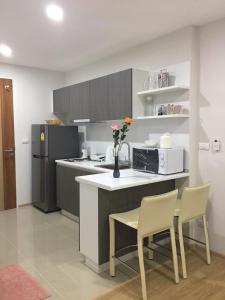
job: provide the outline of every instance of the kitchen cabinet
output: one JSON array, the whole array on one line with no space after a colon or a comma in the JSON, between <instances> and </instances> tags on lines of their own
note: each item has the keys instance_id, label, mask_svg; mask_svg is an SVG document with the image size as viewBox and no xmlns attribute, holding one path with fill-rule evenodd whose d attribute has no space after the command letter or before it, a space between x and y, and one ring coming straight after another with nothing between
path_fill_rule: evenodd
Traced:
<instances>
[{"instance_id":1,"label":"kitchen cabinet","mask_svg":"<svg viewBox=\"0 0 225 300\"><path fill-rule=\"evenodd\" d=\"M109 75L95 79L90 81L90 115L91 120L95 121L112 120L122 119L126 116L132 116L132 69L119 72Z\"/></svg>"},{"instance_id":2,"label":"kitchen cabinet","mask_svg":"<svg viewBox=\"0 0 225 300\"><path fill-rule=\"evenodd\" d=\"M132 69L128 69L130 70L127 70L115 73L108 76L108 96L107 103L108 101L108 106L107 113L108 111L107 119L111 120L122 119L126 116L132 117Z\"/></svg>"},{"instance_id":3,"label":"kitchen cabinet","mask_svg":"<svg viewBox=\"0 0 225 300\"><path fill-rule=\"evenodd\" d=\"M53 91L53 111L56 115L61 114L65 114L69 112L70 110L70 98L69 91L68 87L64 87Z\"/></svg>"},{"instance_id":4,"label":"kitchen cabinet","mask_svg":"<svg viewBox=\"0 0 225 300\"><path fill-rule=\"evenodd\" d=\"M87 82L83 82L78 84L73 85L68 87L69 91L70 105L70 117L72 122L75 120L85 119L89 119L90 117L90 104L89 106L90 98L90 83L88 80Z\"/></svg>"},{"instance_id":5,"label":"kitchen cabinet","mask_svg":"<svg viewBox=\"0 0 225 300\"><path fill-rule=\"evenodd\" d=\"M109 120L118 120L122 119L126 116L132 117L132 103L135 102L132 98L136 93L134 87L136 88L135 78L133 69L126 70L77 84L53 91L54 100L53 101L54 112L59 118L63 120L65 124L70 125L75 120L89 119L92 122L99 122ZM142 87L144 79L140 79L140 84ZM146 78L146 71L145 76Z\"/></svg>"},{"instance_id":6,"label":"kitchen cabinet","mask_svg":"<svg viewBox=\"0 0 225 300\"><path fill-rule=\"evenodd\" d=\"M90 119L93 121L99 122L97 121L107 120L109 115L108 90L108 76L104 76L90 81Z\"/></svg>"},{"instance_id":7,"label":"kitchen cabinet","mask_svg":"<svg viewBox=\"0 0 225 300\"><path fill-rule=\"evenodd\" d=\"M56 170L57 192L57 206L63 210L64 210L69 213L78 217L79 217L79 183L75 181L75 177L77 176L81 176L94 174L93 172L67 167L61 165L57 165Z\"/></svg>"}]
</instances>

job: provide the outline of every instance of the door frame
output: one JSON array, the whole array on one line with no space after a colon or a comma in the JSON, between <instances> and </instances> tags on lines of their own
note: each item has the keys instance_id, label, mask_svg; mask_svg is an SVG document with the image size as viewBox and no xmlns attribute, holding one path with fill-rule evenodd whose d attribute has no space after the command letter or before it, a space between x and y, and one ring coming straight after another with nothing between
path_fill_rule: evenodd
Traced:
<instances>
[{"instance_id":1,"label":"door frame","mask_svg":"<svg viewBox=\"0 0 225 300\"><path fill-rule=\"evenodd\" d=\"M1 78L0 80L0 211L3 210L4 210L4 176L3 159L3 153L2 136L2 107L1 102L2 104L3 90L3 82Z\"/></svg>"}]
</instances>

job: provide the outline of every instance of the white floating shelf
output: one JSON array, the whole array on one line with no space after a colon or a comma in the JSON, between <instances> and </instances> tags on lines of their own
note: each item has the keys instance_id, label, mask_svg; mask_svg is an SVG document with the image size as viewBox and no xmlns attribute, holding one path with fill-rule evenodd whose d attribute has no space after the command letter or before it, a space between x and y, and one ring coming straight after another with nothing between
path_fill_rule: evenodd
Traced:
<instances>
[{"instance_id":1,"label":"white floating shelf","mask_svg":"<svg viewBox=\"0 0 225 300\"><path fill-rule=\"evenodd\" d=\"M166 93L171 92L182 91L183 89L183 91L191 89L187 86L181 85L174 85L172 86L161 88L154 89L142 91L138 92L137 95L141 96L154 95Z\"/></svg>"},{"instance_id":2,"label":"white floating shelf","mask_svg":"<svg viewBox=\"0 0 225 300\"><path fill-rule=\"evenodd\" d=\"M157 116L159 115L149 116L143 116L137 117L134 119L138 120L142 120L155 119L169 119L184 118L189 118L189 114L171 114L169 115L161 115Z\"/></svg>"}]
</instances>

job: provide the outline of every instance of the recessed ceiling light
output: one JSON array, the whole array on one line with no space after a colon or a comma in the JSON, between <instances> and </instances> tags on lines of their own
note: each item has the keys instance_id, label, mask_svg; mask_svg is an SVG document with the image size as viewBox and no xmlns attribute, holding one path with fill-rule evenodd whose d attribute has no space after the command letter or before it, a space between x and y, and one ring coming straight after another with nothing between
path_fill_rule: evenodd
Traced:
<instances>
[{"instance_id":1,"label":"recessed ceiling light","mask_svg":"<svg viewBox=\"0 0 225 300\"><path fill-rule=\"evenodd\" d=\"M10 57L12 54L12 49L6 45L5 44L1 44L0 47L0 54L4 55L2 56Z\"/></svg>"},{"instance_id":2,"label":"recessed ceiling light","mask_svg":"<svg viewBox=\"0 0 225 300\"><path fill-rule=\"evenodd\" d=\"M63 18L63 11L59 6L52 4L50 5L48 5L46 9L47 16L51 19L55 21L61 21Z\"/></svg>"}]
</instances>

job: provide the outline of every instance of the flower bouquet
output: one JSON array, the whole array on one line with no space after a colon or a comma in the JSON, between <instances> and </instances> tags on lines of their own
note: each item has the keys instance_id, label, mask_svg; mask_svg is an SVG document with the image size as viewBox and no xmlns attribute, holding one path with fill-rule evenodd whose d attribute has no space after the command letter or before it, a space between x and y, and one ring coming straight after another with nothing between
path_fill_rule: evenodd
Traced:
<instances>
[{"instance_id":1,"label":"flower bouquet","mask_svg":"<svg viewBox=\"0 0 225 300\"><path fill-rule=\"evenodd\" d=\"M115 164L114 169L113 175L115 178L119 178L120 176L118 160L118 156L119 152L121 149L122 145L126 138L127 134L128 130L129 132L129 128L134 122L134 120L133 119L129 117L125 117L123 121L122 125L121 125L117 123L112 124L111 127L113 131L114 149Z\"/></svg>"}]
</instances>

